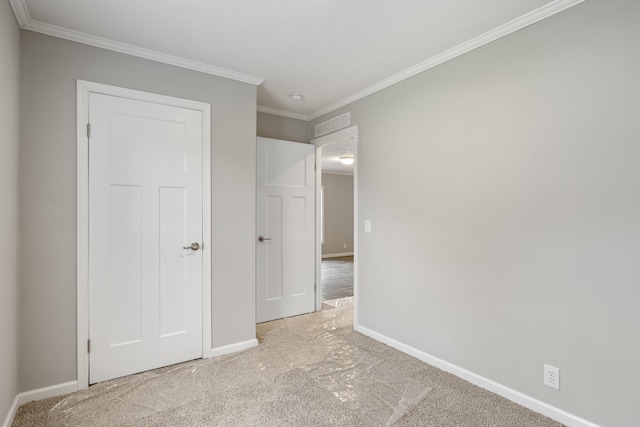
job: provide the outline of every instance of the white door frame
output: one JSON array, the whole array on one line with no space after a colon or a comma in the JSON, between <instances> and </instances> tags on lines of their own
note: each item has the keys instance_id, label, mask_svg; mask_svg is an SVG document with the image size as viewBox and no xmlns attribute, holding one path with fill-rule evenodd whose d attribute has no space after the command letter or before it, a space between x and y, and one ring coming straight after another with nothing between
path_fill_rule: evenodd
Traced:
<instances>
[{"instance_id":1,"label":"white door frame","mask_svg":"<svg viewBox=\"0 0 640 427\"><path fill-rule=\"evenodd\" d=\"M355 145L354 156L356 160L354 167L354 264L354 325L358 325L358 252L358 154L358 127L356 125L316 139L311 140L311 144L316 145L316 254L316 310L321 310L322 301L321 280L321 268L322 254L321 231L320 189L322 178L322 169L321 154L322 146L334 142L348 138L353 138Z\"/></svg>"},{"instance_id":2,"label":"white door frame","mask_svg":"<svg viewBox=\"0 0 640 427\"><path fill-rule=\"evenodd\" d=\"M210 104L96 83L77 79L77 389L86 389L89 384L89 355L87 347L89 336L89 187L89 156L87 130L87 125L89 118L89 93L97 93L201 111L203 120L202 124L203 146L202 172L203 176L202 196L203 204L203 248L208 255L211 246L211 153ZM211 256L203 254L203 288L202 303L203 323L202 352L203 358L211 358Z\"/></svg>"}]
</instances>

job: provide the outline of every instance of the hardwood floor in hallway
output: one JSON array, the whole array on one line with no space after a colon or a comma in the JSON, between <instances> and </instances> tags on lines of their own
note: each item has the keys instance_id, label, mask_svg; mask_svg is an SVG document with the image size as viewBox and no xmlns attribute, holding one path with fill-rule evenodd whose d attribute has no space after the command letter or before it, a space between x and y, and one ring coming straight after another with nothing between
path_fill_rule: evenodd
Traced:
<instances>
[{"instance_id":1,"label":"hardwood floor in hallway","mask_svg":"<svg viewBox=\"0 0 640 427\"><path fill-rule=\"evenodd\" d=\"M353 296L354 272L353 255L348 257L330 258L322 259L321 266L321 277L322 295L323 301Z\"/></svg>"}]
</instances>

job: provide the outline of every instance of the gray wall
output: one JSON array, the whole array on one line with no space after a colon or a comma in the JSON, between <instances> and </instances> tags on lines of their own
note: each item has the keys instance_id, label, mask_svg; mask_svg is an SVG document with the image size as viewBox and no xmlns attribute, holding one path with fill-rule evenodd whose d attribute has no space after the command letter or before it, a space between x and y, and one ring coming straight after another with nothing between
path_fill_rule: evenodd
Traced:
<instances>
[{"instance_id":1,"label":"gray wall","mask_svg":"<svg viewBox=\"0 0 640 427\"><path fill-rule=\"evenodd\" d=\"M256 87L250 85L95 48L30 32L22 32L21 134L20 141L20 237L30 245L20 250L21 291L20 324L20 391L30 390L76 379L76 79L80 79L206 102L212 104L212 269L212 332L213 346L217 347L255 338L255 291L254 274Z\"/></svg>"},{"instance_id":2,"label":"gray wall","mask_svg":"<svg viewBox=\"0 0 640 427\"><path fill-rule=\"evenodd\" d=\"M359 129L359 320L361 325L598 424L609 426L639 425L640 343L640 59L640 2L633 0L591 0L311 122L310 126L348 110ZM561 391L542 386L543 362L561 368ZM363 219L372 219L373 233L363 233Z\"/></svg>"},{"instance_id":3,"label":"gray wall","mask_svg":"<svg viewBox=\"0 0 640 427\"><path fill-rule=\"evenodd\" d=\"M354 218L354 205L353 176L328 173L322 173L322 184L324 188L324 243L322 246L322 255L353 252ZM346 249L343 244L347 245Z\"/></svg>"},{"instance_id":4,"label":"gray wall","mask_svg":"<svg viewBox=\"0 0 640 427\"><path fill-rule=\"evenodd\" d=\"M18 390L18 367L17 302L18 280L17 256L18 238L18 169L20 58L20 33L9 3L0 1L0 66L0 244L0 423L4 419Z\"/></svg>"},{"instance_id":5,"label":"gray wall","mask_svg":"<svg viewBox=\"0 0 640 427\"><path fill-rule=\"evenodd\" d=\"M307 125L309 124L305 121L259 112L257 112L257 136L262 137L286 140L291 141L308 143L309 141Z\"/></svg>"}]
</instances>

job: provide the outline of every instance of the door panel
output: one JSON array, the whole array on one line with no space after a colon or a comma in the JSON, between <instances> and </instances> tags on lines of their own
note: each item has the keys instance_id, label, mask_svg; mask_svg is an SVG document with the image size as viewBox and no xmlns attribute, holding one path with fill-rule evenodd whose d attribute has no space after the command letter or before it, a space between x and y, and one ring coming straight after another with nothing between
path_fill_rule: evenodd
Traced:
<instances>
[{"instance_id":1,"label":"door panel","mask_svg":"<svg viewBox=\"0 0 640 427\"><path fill-rule=\"evenodd\" d=\"M266 196L266 229L265 233L271 240L266 243L264 250L266 273L266 300L272 300L279 299L284 296L282 255L283 249L283 231L282 227L283 219L283 198L280 196Z\"/></svg>"},{"instance_id":2,"label":"door panel","mask_svg":"<svg viewBox=\"0 0 640 427\"><path fill-rule=\"evenodd\" d=\"M178 333L184 333L188 327L185 314L189 310L187 297L188 295L187 266L182 255L184 242L188 242L185 230L187 205L187 193L185 188L178 188L160 187L160 252L159 274L160 280L160 336L163 337Z\"/></svg>"},{"instance_id":3,"label":"door panel","mask_svg":"<svg viewBox=\"0 0 640 427\"><path fill-rule=\"evenodd\" d=\"M306 152L278 150L273 143L274 146L266 150L265 155L266 155L265 164L267 177L266 178L266 185L270 186L291 187L296 187L305 188L307 178L306 157Z\"/></svg>"},{"instance_id":4,"label":"door panel","mask_svg":"<svg viewBox=\"0 0 640 427\"><path fill-rule=\"evenodd\" d=\"M185 136L187 124L150 117L142 117L116 113L110 115L110 130L111 134L110 155L112 168L133 169L184 172L185 168L186 146Z\"/></svg>"},{"instance_id":5,"label":"door panel","mask_svg":"<svg viewBox=\"0 0 640 427\"><path fill-rule=\"evenodd\" d=\"M113 306L118 307L119 315L110 317L110 345L115 346L141 341L142 335L142 329L140 308L142 299L141 265L142 233L141 202L141 188L137 186L114 185L109 187L110 197L109 256L110 260L108 274L110 278L110 290L109 297Z\"/></svg>"},{"instance_id":6,"label":"door panel","mask_svg":"<svg viewBox=\"0 0 640 427\"><path fill-rule=\"evenodd\" d=\"M257 277L256 281L257 291L256 318L260 322L306 313L314 311L315 303L315 147L311 145L264 138L258 138L257 193L257 234L268 239L262 242L257 241Z\"/></svg>"},{"instance_id":7,"label":"door panel","mask_svg":"<svg viewBox=\"0 0 640 427\"><path fill-rule=\"evenodd\" d=\"M293 248L305 248L308 237L307 229L309 216L306 211L307 197L294 196L290 200L290 226L289 245ZM294 251L290 252L291 286L291 295L296 297L305 295L308 290L307 285L309 282L307 275L309 268L307 259L305 259L309 254L308 250Z\"/></svg>"},{"instance_id":8,"label":"door panel","mask_svg":"<svg viewBox=\"0 0 640 427\"><path fill-rule=\"evenodd\" d=\"M92 93L89 97L89 119L91 126L89 150L89 308L91 345L89 379L92 383L202 357L202 252L182 248L203 240L202 161L203 139L201 111L112 96Z\"/></svg>"}]
</instances>

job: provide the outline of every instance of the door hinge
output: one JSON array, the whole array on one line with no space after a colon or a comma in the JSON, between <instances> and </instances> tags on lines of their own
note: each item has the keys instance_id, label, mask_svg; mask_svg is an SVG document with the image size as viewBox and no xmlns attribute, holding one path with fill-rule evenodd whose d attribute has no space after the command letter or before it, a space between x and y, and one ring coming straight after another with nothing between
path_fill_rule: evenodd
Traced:
<instances>
[{"instance_id":1,"label":"door hinge","mask_svg":"<svg viewBox=\"0 0 640 427\"><path fill-rule=\"evenodd\" d=\"M90 353L91 351L91 341L89 338L87 341L87 352Z\"/></svg>"},{"instance_id":2,"label":"door hinge","mask_svg":"<svg viewBox=\"0 0 640 427\"><path fill-rule=\"evenodd\" d=\"M90 138L91 132L91 127L90 123L87 123L87 138Z\"/></svg>"},{"instance_id":3,"label":"door hinge","mask_svg":"<svg viewBox=\"0 0 640 427\"><path fill-rule=\"evenodd\" d=\"M314 284L314 291L318 290L317 289L317 284Z\"/></svg>"}]
</instances>

